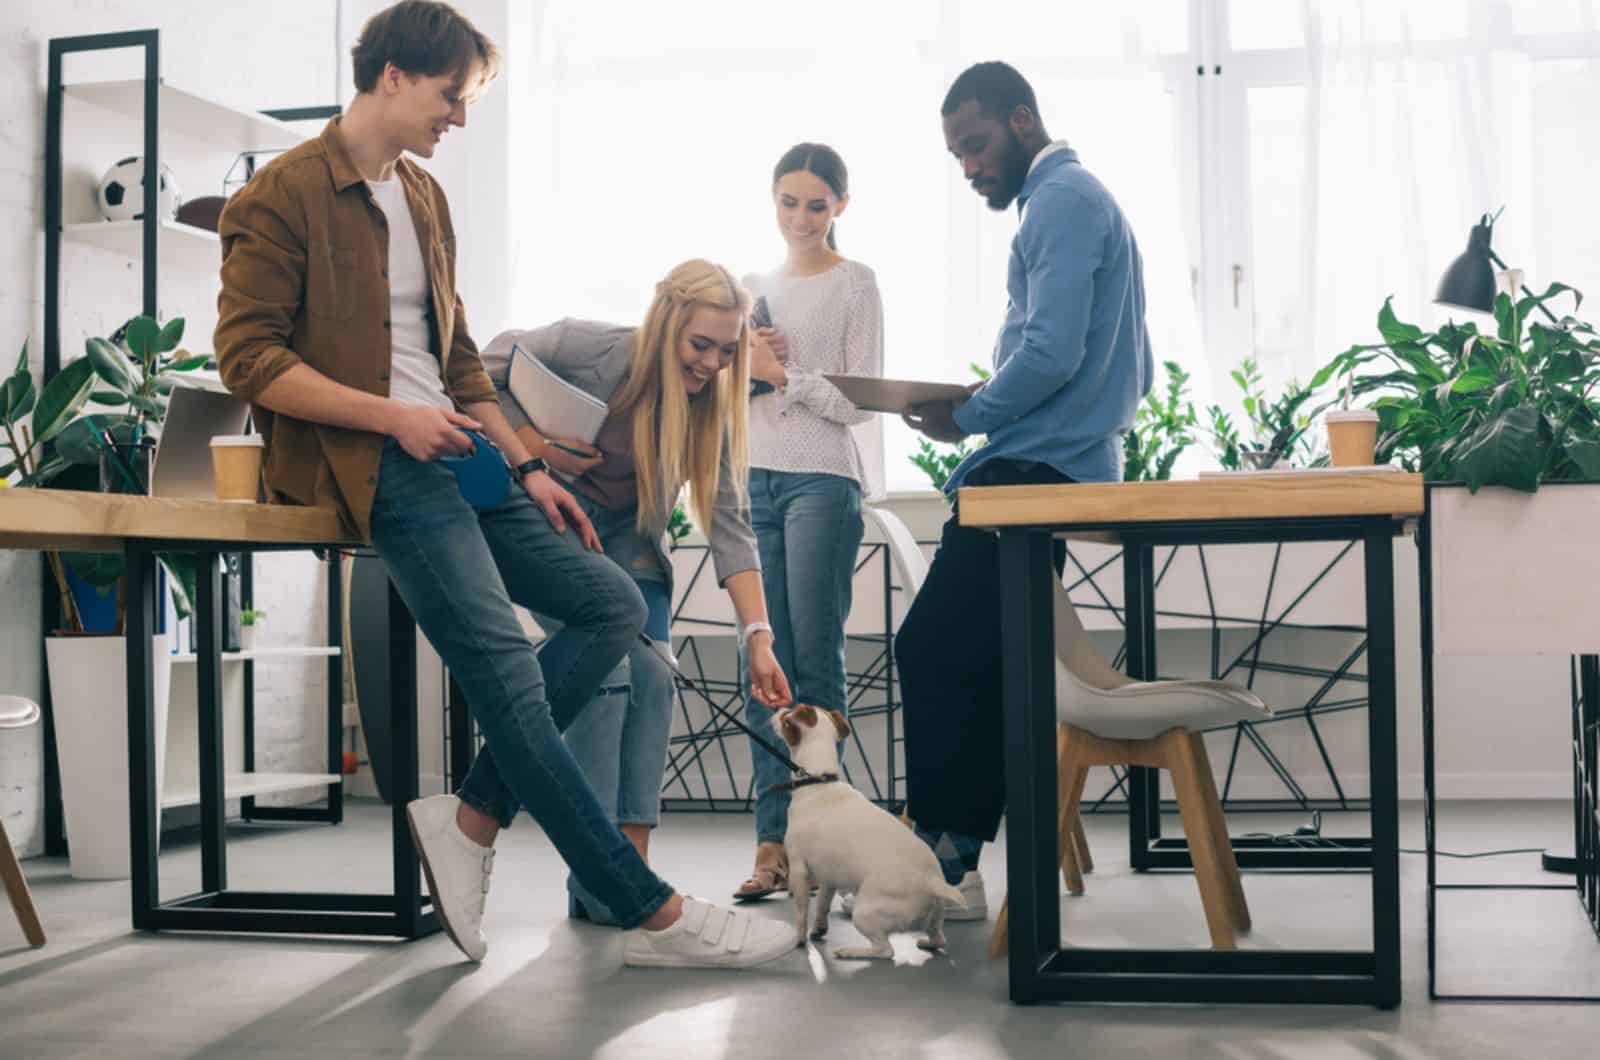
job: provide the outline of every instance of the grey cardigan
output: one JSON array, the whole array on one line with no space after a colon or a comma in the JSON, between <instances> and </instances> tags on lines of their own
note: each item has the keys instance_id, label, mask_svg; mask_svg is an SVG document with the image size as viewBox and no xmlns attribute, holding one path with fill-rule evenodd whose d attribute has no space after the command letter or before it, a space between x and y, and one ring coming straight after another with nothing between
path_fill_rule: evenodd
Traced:
<instances>
[{"instance_id":1,"label":"grey cardigan","mask_svg":"<svg viewBox=\"0 0 1600 1060\"><path fill-rule=\"evenodd\" d=\"M482 363L496 387L499 404L514 429L531 424L529 419L507 390L512 347L517 346L549 367L561 378L598 399L608 402L626 377L636 328L568 318L538 329L503 331L479 352ZM724 439L717 497L713 505L711 526L706 529L718 582L745 570L760 569L759 553L747 506L740 504ZM663 492L664 502L656 513L647 513L648 537L670 585L672 568L666 551L666 529L680 482Z\"/></svg>"}]
</instances>

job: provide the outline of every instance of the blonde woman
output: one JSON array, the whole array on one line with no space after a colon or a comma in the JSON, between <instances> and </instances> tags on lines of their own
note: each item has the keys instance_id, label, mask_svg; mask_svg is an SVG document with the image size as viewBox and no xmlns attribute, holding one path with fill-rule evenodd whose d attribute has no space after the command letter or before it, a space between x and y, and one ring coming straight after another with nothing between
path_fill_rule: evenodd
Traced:
<instances>
[{"instance_id":1,"label":"blonde woman","mask_svg":"<svg viewBox=\"0 0 1600 1060\"><path fill-rule=\"evenodd\" d=\"M670 652L671 567L663 541L679 490L688 485L690 510L707 533L716 573L736 612L756 699L774 709L790 702L789 684L775 656L764 596L757 541L748 516L749 297L725 268L697 258L677 266L660 282L642 324L637 327L568 319L537 329L505 332L482 350L483 363L500 392L500 405L530 451L570 479L572 491L593 523L606 554L634 577L648 605L647 635ZM565 732L567 742L599 798L642 857L647 857L650 832L659 820L660 793L671 723L672 677L651 649L639 643L628 655L626 682L620 668ZM557 375L607 404L609 412L592 446L574 439L550 438L528 418L505 390L514 346L539 360ZM598 922L613 922L610 912L569 878L570 914Z\"/></svg>"}]
</instances>

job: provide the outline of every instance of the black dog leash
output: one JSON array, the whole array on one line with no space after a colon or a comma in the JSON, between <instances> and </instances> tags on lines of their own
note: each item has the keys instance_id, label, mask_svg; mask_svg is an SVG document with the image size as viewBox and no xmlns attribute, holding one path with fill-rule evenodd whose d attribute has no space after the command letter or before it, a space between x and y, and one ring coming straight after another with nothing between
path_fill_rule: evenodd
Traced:
<instances>
[{"instance_id":1,"label":"black dog leash","mask_svg":"<svg viewBox=\"0 0 1600 1060\"><path fill-rule=\"evenodd\" d=\"M726 710L695 684L659 645L645 634L640 633L639 637L682 683L702 698L717 717L728 722L748 736L797 776L797 780L789 784L800 786L809 783L818 783L822 780L798 766L786 753L752 730L738 718ZM837 774L825 774L821 776L837 780ZM787 789L789 785L780 785L771 790Z\"/></svg>"}]
</instances>

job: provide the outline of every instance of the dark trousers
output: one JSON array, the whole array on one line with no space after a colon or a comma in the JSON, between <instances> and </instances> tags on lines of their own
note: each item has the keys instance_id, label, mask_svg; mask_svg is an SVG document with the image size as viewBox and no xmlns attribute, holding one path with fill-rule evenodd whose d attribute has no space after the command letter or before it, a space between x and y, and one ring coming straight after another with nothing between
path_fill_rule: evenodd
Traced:
<instances>
[{"instance_id":1,"label":"dark trousers","mask_svg":"<svg viewBox=\"0 0 1600 1060\"><path fill-rule=\"evenodd\" d=\"M943 528L939 549L894 641L902 690L909 815L923 830L950 831L993 841L1004 810L1005 787L1001 704L1002 650L997 537L993 532L961 527L958 506ZM996 458L978 467L964 484L980 486L1063 483L1072 481L1048 465ZM1065 558L1064 544L1056 543L1053 562L1059 575Z\"/></svg>"}]
</instances>

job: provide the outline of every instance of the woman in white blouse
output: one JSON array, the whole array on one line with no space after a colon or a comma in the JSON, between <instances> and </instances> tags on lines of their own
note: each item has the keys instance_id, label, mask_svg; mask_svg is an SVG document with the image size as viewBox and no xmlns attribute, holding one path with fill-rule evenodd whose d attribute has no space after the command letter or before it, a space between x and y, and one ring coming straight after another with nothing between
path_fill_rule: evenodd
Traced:
<instances>
[{"instance_id":1,"label":"woman in white blouse","mask_svg":"<svg viewBox=\"0 0 1600 1060\"><path fill-rule=\"evenodd\" d=\"M751 377L769 385L751 399L749 422L752 523L758 540L766 600L779 664L791 680L795 702L846 711L845 624L851 603L852 578L863 530L861 507L866 468L851 427L871 420L824 378L824 374L879 375L882 369L882 305L872 269L839 255L832 228L849 202L846 167L834 149L804 142L786 152L775 167L772 190L778 228L788 249L783 264L772 272L745 277L745 287L766 306L771 325L755 329L751 344ZM759 899L788 886L784 845L790 795L769 789L789 778L784 766L752 741L756 788L757 849L754 872L734 893L741 900ZM747 697L746 716L752 727L766 732L772 712L753 697Z\"/></svg>"}]
</instances>

